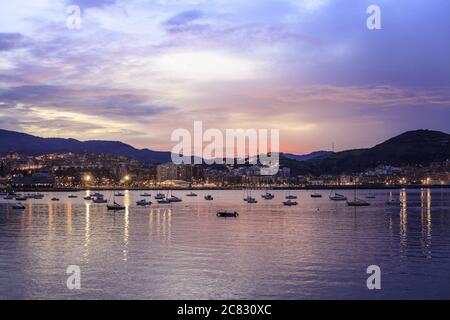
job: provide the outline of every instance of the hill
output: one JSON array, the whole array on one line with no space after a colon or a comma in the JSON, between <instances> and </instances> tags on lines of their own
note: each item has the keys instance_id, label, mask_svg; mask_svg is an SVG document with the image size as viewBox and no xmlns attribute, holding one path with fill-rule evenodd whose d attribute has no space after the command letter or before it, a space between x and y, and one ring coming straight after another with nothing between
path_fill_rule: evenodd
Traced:
<instances>
[{"instance_id":1,"label":"hill","mask_svg":"<svg viewBox=\"0 0 450 320\"><path fill-rule=\"evenodd\" d=\"M426 166L433 162L444 161L450 158L450 135L439 131L421 130L410 131L388 140L370 149L362 149L339 152L329 156L295 163L288 159L283 159L284 164L293 167L298 174L312 174L316 175L325 174L338 174L355 172L359 172L382 165L398 166L419 165Z\"/></svg>"},{"instance_id":2,"label":"hill","mask_svg":"<svg viewBox=\"0 0 450 320\"><path fill-rule=\"evenodd\" d=\"M171 161L171 152L159 152L146 149L137 149L127 144L116 141L87 141L83 142L75 139L49 138L42 138L27 134L12 131L0 130L0 154L4 154L10 152L17 152L26 155L33 156L51 153L64 153L68 152L77 153L105 153L126 156L147 163L161 163Z\"/></svg>"}]
</instances>

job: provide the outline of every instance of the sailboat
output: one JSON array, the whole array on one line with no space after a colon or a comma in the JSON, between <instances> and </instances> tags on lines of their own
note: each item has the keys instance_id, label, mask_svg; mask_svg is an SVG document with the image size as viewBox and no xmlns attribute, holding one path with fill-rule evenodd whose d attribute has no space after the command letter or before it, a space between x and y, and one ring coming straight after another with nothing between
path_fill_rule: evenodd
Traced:
<instances>
[{"instance_id":1,"label":"sailboat","mask_svg":"<svg viewBox=\"0 0 450 320\"><path fill-rule=\"evenodd\" d=\"M361 199L359 199L357 198L357 194L356 183L355 185L355 189L354 200L352 201L347 201L347 205L353 207L363 207L370 206L371 204Z\"/></svg>"},{"instance_id":2,"label":"sailboat","mask_svg":"<svg viewBox=\"0 0 450 320\"><path fill-rule=\"evenodd\" d=\"M251 196L251 189L249 192L248 190L246 191L247 197L243 199L246 202L250 204L258 203L257 202L257 200Z\"/></svg>"},{"instance_id":3,"label":"sailboat","mask_svg":"<svg viewBox=\"0 0 450 320\"><path fill-rule=\"evenodd\" d=\"M262 198L266 200L272 200L276 197L274 195L268 192L268 189L266 189L266 193L262 195Z\"/></svg>"},{"instance_id":4,"label":"sailboat","mask_svg":"<svg viewBox=\"0 0 450 320\"><path fill-rule=\"evenodd\" d=\"M331 192L329 198L332 201L347 201L348 199L347 197L341 194L335 192L335 193L336 194L332 195L333 192Z\"/></svg>"},{"instance_id":5,"label":"sailboat","mask_svg":"<svg viewBox=\"0 0 450 320\"><path fill-rule=\"evenodd\" d=\"M115 201L115 196L116 196L114 193L113 200L113 204L110 205L110 204L107 205L107 209L110 211L121 211L126 209L125 206L123 206L119 204Z\"/></svg>"}]
</instances>

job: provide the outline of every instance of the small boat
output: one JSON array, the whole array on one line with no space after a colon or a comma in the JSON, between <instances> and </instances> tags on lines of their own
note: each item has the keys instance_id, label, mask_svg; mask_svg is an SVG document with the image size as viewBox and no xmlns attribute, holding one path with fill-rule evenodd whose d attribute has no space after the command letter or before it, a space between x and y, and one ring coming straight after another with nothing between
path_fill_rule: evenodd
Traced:
<instances>
[{"instance_id":1,"label":"small boat","mask_svg":"<svg viewBox=\"0 0 450 320\"><path fill-rule=\"evenodd\" d=\"M87 196L83 198L84 200L89 201L93 200L94 198L91 196Z\"/></svg>"},{"instance_id":2,"label":"small boat","mask_svg":"<svg viewBox=\"0 0 450 320\"><path fill-rule=\"evenodd\" d=\"M262 195L262 198L266 200L272 200L276 197L272 194L267 192L266 194Z\"/></svg>"},{"instance_id":3,"label":"small boat","mask_svg":"<svg viewBox=\"0 0 450 320\"><path fill-rule=\"evenodd\" d=\"M107 209L110 211L122 211L126 209L125 207L115 202L111 205L107 205Z\"/></svg>"},{"instance_id":4,"label":"small boat","mask_svg":"<svg viewBox=\"0 0 450 320\"><path fill-rule=\"evenodd\" d=\"M144 199L141 200L136 203L138 204L136 205L141 206L143 207L152 205L152 202L148 201L147 201Z\"/></svg>"},{"instance_id":5,"label":"small boat","mask_svg":"<svg viewBox=\"0 0 450 320\"><path fill-rule=\"evenodd\" d=\"M298 197L293 195L290 195L286 196L286 199L289 200L294 200L298 198Z\"/></svg>"},{"instance_id":6,"label":"small boat","mask_svg":"<svg viewBox=\"0 0 450 320\"><path fill-rule=\"evenodd\" d=\"M28 198L24 196L16 196L15 199L17 201L26 201Z\"/></svg>"},{"instance_id":7,"label":"small boat","mask_svg":"<svg viewBox=\"0 0 450 320\"><path fill-rule=\"evenodd\" d=\"M232 217L236 218L240 215L239 214L238 212L232 212L225 211L221 212L218 212L217 215L219 217Z\"/></svg>"},{"instance_id":8,"label":"small boat","mask_svg":"<svg viewBox=\"0 0 450 320\"><path fill-rule=\"evenodd\" d=\"M97 192L96 191L93 195L92 193L92 197L104 197L101 193Z\"/></svg>"},{"instance_id":9,"label":"small boat","mask_svg":"<svg viewBox=\"0 0 450 320\"><path fill-rule=\"evenodd\" d=\"M402 204L402 202L397 200L391 199L393 200L389 200L385 203L389 206L401 206Z\"/></svg>"},{"instance_id":10,"label":"small boat","mask_svg":"<svg viewBox=\"0 0 450 320\"><path fill-rule=\"evenodd\" d=\"M158 204L169 204L172 202L168 199L164 199L166 198L157 200Z\"/></svg>"},{"instance_id":11,"label":"small boat","mask_svg":"<svg viewBox=\"0 0 450 320\"><path fill-rule=\"evenodd\" d=\"M151 194L149 193L145 193L141 194L141 197L151 197Z\"/></svg>"},{"instance_id":12,"label":"small boat","mask_svg":"<svg viewBox=\"0 0 450 320\"><path fill-rule=\"evenodd\" d=\"M256 199L250 196L246 197L248 198L244 198L244 201L250 204L254 204L258 203Z\"/></svg>"},{"instance_id":13,"label":"small boat","mask_svg":"<svg viewBox=\"0 0 450 320\"><path fill-rule=\"evenodd\" d=\"M211 195L207 195L206 197L205 195L205 200L208 201L213 201L214 199Z\"/></svg>"},{"instance_id":14,"label":"small boat","mask_svg":"<svg viewBox=\"0 0 450 320\"><path fill-rule=\"evenodd\" d=\"M44 195L42 194L37 193L39 194L32 194L27 196L27 198L32 199L34 199L39 200L44 198Z\"/></svg>"},{"instance_id":15,"label":"small boat","mask_svg":"<svg viewBox=\"0 0 450 320\"><path fill-rule=\"evenodd\" d=\"M334 196L329 195L331 196L328 198L332 201L346 201L349 199L343 195L337 193L336 192Z\"/></svg>"},{"instance_id":16,"label":"small boat","mask_svg":"<svg viewBox=\"0 0 450 320\"><path fill-rule=\"evenodd\" d=\"M317 193L313 193L312 195L311 193L311 198L322 198L322 194Z\"/></svg>"},{"instance_id":17,"label":"small boat","mask_svg":"<svg viewBox=\"0 0 450 320\"><path fill-rule=\"evenodd\" d=\"M347 204L348 206L355 207L363 207L370 206L371 204L363 200L355 198L354 201L348 201Z\"/></svg>"},{"instance_id":18,"label":"small boat","mask_svg":"<svg viewBox=\"0 0 450 320\"><path fill-rule=\"evenodd\" d=\"M12 207L14 210L25 210L26 208L23 204L19 203L14 204Z\"/></svg>"},{"instance_id":19,"label":"small boat","mask_svg":"<svg viewBox=\"0 0 450 320\"><path fill-rule=\"evenodd\" d=\"M14 199L14 196L10 195L5 196L3 199L6 200L10 200Z\"/></svg>"},{"instance_id":20,"label":"small boat","mask_svg":"<svg viewBox=\"0 0 450 320\"><path fill-rule=\"evenodd\" d=\"M199 196L195 193L192 192L186 195L188 197L195 197Z\"/></svg>"},{"instance_id":21,"label":"small boat","mask_svg":"<svg viewBox=\"0 0 450 320\"><path fill-rule=\"evenodd\" d=\"M60 201L60 199L55 197L50 200L56 202L59 201Z\"/></svg>"},{"instance_id":22,"label":"small boat","mask_svg":"<svg viewBox=\"0 0 450 320\"><path fill-rule=\"evenodd\" d=\"M114 196L117 197L124 197L125 195L125 194L121 192L117 192L117 194L116 192Z\"/></svg>"},{"instance_id":23,"label":"small boat","mask_svg":"<svg viewBox=\"0 0 450 320\"><path fill-rule=\"evenodd\" d=\"M107 203L107 199L106 201L103 197L98 197L94 199L93 198L93 203L98 204L102 204Z\"/></svg>"},{"instance_id":24,"label":"small boat","mask_svg":"<svg viewBox=\"0 0 450 320\"><path fill-rule=\"evenodd\" d=\"M293 199L289 199L288 201L283 202L283 205L286 206L297 206L298 204L297 202L292 200Z\"/></svg>"},{"instance_id":25,"label":"small boat","mask_svg":"<svg viewBox=\"0 0 450 320\"><path fill-rule=\"evenodd\" d=\"M78 196L74 195L69 195L68 197L69 199L73 199L78 198Z\"/></svg>"},{"instance_id":26,"label":"small boat","mask_svg":"<svg viewBox=\"0 0 450 320\"><path fill-rule=\"evenodd\" d=\"M159 193L155 196L156 201L157 200L161 200L165 199L165 194Z\"/></svg>"},{"instance_id":27,"label":"small boat","mask_svg":"<svg viewBox=\"0 0 450 320\"><path fill-rule=\"evenodd\" d=\"M175 196L171 196L171 197L167 199L168 201L172 203L173 202L182 202L182 199Z\"/></svg>"}]
</instances>

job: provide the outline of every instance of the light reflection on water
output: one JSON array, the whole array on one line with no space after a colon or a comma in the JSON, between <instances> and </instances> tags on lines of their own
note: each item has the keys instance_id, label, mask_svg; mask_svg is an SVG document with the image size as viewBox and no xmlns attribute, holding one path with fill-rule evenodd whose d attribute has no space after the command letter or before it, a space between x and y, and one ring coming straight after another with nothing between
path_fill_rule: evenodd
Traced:
<instances>
[{"instance_id":1,"label":"light reflection on water","mask_svg":"<svg viewBox=\"0 0 450 320\"><path fill-rule=\"evenodd\" d=\"M373 206L365 208L348 208L345 203L333 203L328 200L328 192L323 191L323 199L311 199L308 191L297 191L299 207L286 208L280 205L286 194L283 190L274 192L276 198L272 201L266 201L259 197L264 192L254 191L259 203L255 205L244 204L242 191L210 191L216 201L206 203L203 199L207 192L200 192L197 198L183 197L183 202L168 206L154 205L150 208L138 208L134 205L139 198L140 192L126 192L124 197L115 201L124 203L126 210L118 213L107 212L105 205L97 205L83 200L84 193L80 193L78 199L67 199L67 193L47 194L44 200L28 200L24 212L16 212L4 201L0 205L0 298L104 298L125 299L129 298L152 299L326 299L369 298L450 298L450 289L447 284L450 277L450 190L419 190L359 191L359 196L376 195L377 199L369 199ZM382 290L377 292L366 290L366 267L374 264L380 266L382 271ZM82 291L69 291L66 287L66 268L70 265L80 265L82 272ZM221 219L216 217L216 211L226 209L239 211L241 215L236 219ZM387 199L401 200L401 206L386 206ZM62 200L58 203L48 201L54 196ZM176 195L183 196L186 192L177 191ZM352 192L347 190L347 196L352 197Z\"/></svg>"}]
</instances>

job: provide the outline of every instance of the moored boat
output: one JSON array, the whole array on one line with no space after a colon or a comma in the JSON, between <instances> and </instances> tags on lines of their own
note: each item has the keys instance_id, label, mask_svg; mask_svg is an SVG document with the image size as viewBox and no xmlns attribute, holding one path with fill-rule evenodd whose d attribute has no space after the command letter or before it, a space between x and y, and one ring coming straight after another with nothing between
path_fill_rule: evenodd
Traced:
<instances>
[{"instance_id":1,"label":"moored boat","mask_svg":"<svg viewBox=\"0 0 450 320\"><path fill-rule=\"evenodd\" d=\"M111 205L107 205L107 209L111 211L122 211L126 209L125 207L115 202Z\"/></svg>"},{"instance_id":2,"label":"moored boat","mask_svg":"<svg viewBox=\"0 0 450 320\"><path fill-rule=\"evenodd\" d=\"M345 196L337 193L336 192L334 196L329 195L331 196L328 198L332 201L346 201L349 199Z\"/></svg>"},{"instance_id":3,"label":"moored boat","mask_svg":"<svg viewBox=\"0 0 450 320\"><path fill-rule=\"evenodd\" d=\"M19 203L14 204L12 207L14 210L25 210L26 208L23 204Z\"/></svg>"},{"instance_id":4,"label":"moored boat","mask_svg":"<svg viewBox=\"0 0 450 320\"><path fill-rule=\"evenodd\" d=\"M283 203L284 206L297 206L298 204L298 202L294 201L291 199L288 200L284 202Z\"/></svg>"},{"instance_id":5,"label":"moored boat","mask_svg":"<svg viewBox=\"0 0 450 320\"><path fill-rule=\"evenodd\" d=\"M353 201L348 201L347 204L348 206L355 207L363 207L370 206L371 204L363 200L355 198Z\"/></svg>"},{"instance_id":6,"label":"moored boat","mask_svg":"<svg viewBox=\"0 0 450 320\"><path fill-rule=\"evenodd\" d=\"M136 204L139 206L142 206L143 207L152 205L152 202L148 201L147 201L144 199L143 199L139 201L138 200Z\"/></svg>"},{"instance_id":7,"label":"moored boat","mask_svg":"<svg viewBox=\"0 0 450 320\"><path fill-rule=\"evenodd\" d=\"M217 216L220 217L232 217L237 218L239 215L239 213L235 211L233 212L225 211L221 211L217 213Z\"/></svg>"}]
</instances>

